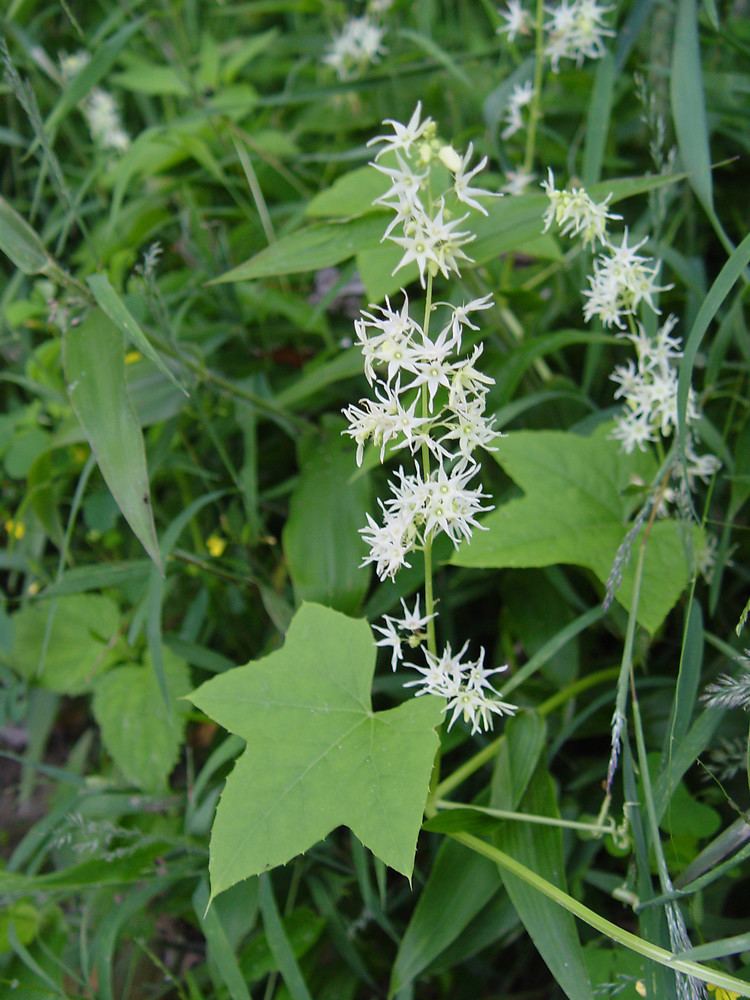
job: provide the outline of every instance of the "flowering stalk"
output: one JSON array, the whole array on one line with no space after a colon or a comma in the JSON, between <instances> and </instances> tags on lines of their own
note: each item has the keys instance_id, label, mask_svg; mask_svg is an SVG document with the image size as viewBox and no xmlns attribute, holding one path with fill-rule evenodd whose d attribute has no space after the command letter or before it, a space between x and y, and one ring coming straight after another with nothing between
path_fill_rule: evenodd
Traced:
<instances>
[{"instance_id":1,"label":"flowering stalk","mask_svg":"<svg viewBox=\"0 0 750 1000\"><path fill-rule=\"evenodd\" d=\"M380 525L370 514L361 532L370 549L362 564L374 563L380 579L393 578L414 551L421 551L425 569L425 607L422 615L419 596L411 611L402 600L403 618L385 615L383 625L374 625L379 645L390 649L393 670L404 660L403 647L422 648L424 663L403 662L419 676L404 686L417 688L416 695L435 694L445 699L451 727L460 716L476 731L491 728L493 717L516 710L501 700L488 679L507 667L485 668L483 649L476 661L465 658L468 642L455 655L448 643L440 654L436 638L432 548L437 533L445 533L455 546L470 538L480 513L490 509L480 486L471 485L480 469L472 454L479 446L492 451L499 434L485 414L487 391L494 381L477 368L483 345L476 346L468 357L461 354L464 330L478 331L473 314L491 308L491 295L457 306L447 302L433 303L433 278L459 273L459 262L470 259L464 249L476 237L464 224L473 212L487 213L481 200L495 195L472 184L487 159L470 169L473 145L463 155L439 138L431 118L422 119L419 103L407 124L387 120L393 132L371 141L380 145L373 166L389 179L390 187L376 202L395 212L383 235L404 251L396 269L415 262L425 295L422 324L412 317L406 291L400 308L386 299L384 306L372 306L354 323L366 374L376 399L363 399L343 411L349 422L347 433L357 444L357 463L362 464L366 444L378 446L382 462L387 450L409 452L414 460L413 473L400 466L390 485L390 498L378 501L383 515ZM430 329L438 313L443 319L436 333Z\"/></svg>"}]
</instances>

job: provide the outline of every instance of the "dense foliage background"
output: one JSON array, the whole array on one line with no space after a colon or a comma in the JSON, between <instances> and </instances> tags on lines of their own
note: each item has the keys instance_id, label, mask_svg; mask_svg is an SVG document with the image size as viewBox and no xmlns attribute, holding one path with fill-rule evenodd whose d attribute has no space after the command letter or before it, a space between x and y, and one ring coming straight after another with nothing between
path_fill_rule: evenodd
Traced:
<instances>
[{"instance_id":1,"label":"dense foliage background","mask_svg":"<svg viewBox=\"0 0 750 1000\"><path fill-rule=\"evenodd\" d=\"M745 1L621 0L607 11L606 57L544 69L536 125L505 136L510 95L534 74L534 34L509 39L495 4L399 0L372 15L385 32L376 58L335 70L330 38L364 8L314 0L53 3L11 0L2 16L0 267L2 603L0 607L0 836L0 995L34 998L446 998L701 996L703 991L584 923L446 833L482 837L612 923L672 952L719 940L694 958L748 980L747 668L741 618L750 596L746 499L750 496L746 244L750 11ZM209 678L278 650L302 600L374 622L423 584L419 558L393 582L374 578L358 530L385 491L385 475L369 454L359 474L340 410L367 392L352 319L416 278L416 270L390 276L399 255L379 242L389 217L372 202L382 190L367 144L387 117L405 123L420 100L446 141L490 157L482 185L499 191L522 164L536 176L525 194L495 200L459 279L436 282L436 296L457 303L491 293L494 307L480 315L484 370L495 379L487 406L507 436L483 462L483 482L497 509L527 497L478 557L437 545L435 582L443 639L484 644L522 712L494 737L457 726L443 736L443 799L571 821L565 828L445 809L420 836L412 883L388 868L343 827L288 864L209 899L208 840L219 793L243 744L183 698ZM620 409L609 374L633 353L627 342L581 313L593 253L543 225L547 168L560 186L580 184L611 205L660 267L662 317L678 316L684 372L704 410L695 435L722 466L652 529L683 541L665 556L638 533L621 549L672 442L624 456L606 433ZM611 802L604 792L616 690L625 698L635 677ZM372 695L378 710L404 701L402 682L382 653ZM624 592L604 610L606 582L614 559L629 559ZM699 695L723 674L731 694L708 708ZM639 550L647 553L640 604L631 599ZM594 531L605 507L609 543ZM295 733L277 732L279 755Z\"/></svg>"}]
</instances>

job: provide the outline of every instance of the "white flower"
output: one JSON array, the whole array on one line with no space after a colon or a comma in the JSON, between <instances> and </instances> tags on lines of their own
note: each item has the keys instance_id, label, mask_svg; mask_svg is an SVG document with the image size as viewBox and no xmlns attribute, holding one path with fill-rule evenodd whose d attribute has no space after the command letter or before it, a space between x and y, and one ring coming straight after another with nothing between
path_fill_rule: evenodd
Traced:
<instances>
[{"instance_id":1,"label":"white flower","mask_svg":"<svg viewBox=\"0 0 750 1000\"><path fill-rule=\"evenodd\" d=\"M393 126L393 136L381 135L368 140L367 146L383 144L376 154L376 160L389 151L401 152L409 156L413 146L434 128L434 121L429 117L421 121L421 100L417 105L408 123L404 125L392 119L385 120L382 124Z\"/></svg>"},{"instance_id":2,"label":"white flower","mask_svg":"<svg viewBox=\"0 0 750 1000\"><path fill-rule=\"evenodd\" d=\"M420 615L420 596L417 595L413 610L409 611L404 598L400 599L404 615L402 619L394 619L395 623L401 631L416 634L421 632L428 622L436 617L436 613Z\"/></svg>"},{"instance_id":3,"label":"white flower","mask_svg":"<svg viewBox=\"0 0 750 1000\"><path fill-rule=\"evenodd\" d=\"M491 444L503 435L493 427L494 417L488 420L484 416L484 400L480 398L466 401L454 409L455 422L450 425L450 429L441 440L445 442L455 440L461 456L468 459L476 448L482 447L489 451L497 451Z\"/></svg>"},{"instance_id":4,"label":"white flower","mask_svg":"<svg viewBox=\"0 0 750 1000\"><path fill-rule=\"evenodd\" d=\"M514 42L518 34L525 35L530 34L532 24L532 20L530 14L522 8L520 0L508 0L506 11L499 11L500 16L504 19L505 23L497 29L498 33L507 34L509 42Z\"/></svg>"},{"instance_id":5,"label":"white flower","mask_svg":"<svg viewBox=\"0 0 750 1000\"><path fill-rule=\"evenodd\" d=\"M391 667L394 672L399 662L402 658L401 645L402 640L396 629L396 624L393 618L384 615L385 626L372 625L373 630L379 632L384 637L376 641L375 645L379 647L391 647L392 652L391 659Z\"/></svg>"},{"instance_id":6,"label":"white flower","mask_svg":"<svg viewBox=\"0 0 750 1000\"><path fill-rule=\"evenodd\" d=\"M519 196L523 194L535 178L536 174L526 171L522 166L521 168L508 170L505 175L506 182L502 189L503 193L513 196Z\"/></svg>"},{"instance_id":7,"label":"white flower","mask_svg":"<svg viewBox=\"0 0 750 1000\"><path fill-rule=\"evenodd\" d=\"M501 193L488 191L484 189L470 186L469 182L484 169L488 161L485 155L471 171L466 171L473 154L473 144L469 143L465 157L459 161L459 165L455 173L453 189L458 200L487 216L489 212L475 199L479 197L501 197Z\"/></svg>"}]
</instances>

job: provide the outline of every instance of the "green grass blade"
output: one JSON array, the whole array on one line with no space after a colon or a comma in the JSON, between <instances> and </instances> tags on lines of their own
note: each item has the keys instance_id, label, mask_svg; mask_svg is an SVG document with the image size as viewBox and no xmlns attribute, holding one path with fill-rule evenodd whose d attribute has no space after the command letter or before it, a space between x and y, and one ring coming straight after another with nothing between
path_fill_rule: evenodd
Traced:
<instances>
[{"instance_id":1,"label":"green grass blade","mask_svg":"<svg viewBox=\"0 0 750 1000\"><path fill-rule=\"evenodd\" d=\"M293 1000L312 1000L282 923L273 893L270 875L264 874L259 877L259 899L265 932L269 946Z\"/></svg>"}]
</instances>

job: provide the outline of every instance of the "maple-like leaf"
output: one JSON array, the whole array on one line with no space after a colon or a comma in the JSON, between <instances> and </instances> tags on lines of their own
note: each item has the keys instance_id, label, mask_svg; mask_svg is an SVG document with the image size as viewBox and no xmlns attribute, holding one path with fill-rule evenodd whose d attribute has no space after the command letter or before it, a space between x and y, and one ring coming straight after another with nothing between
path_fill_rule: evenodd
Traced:
<instances>
[{"instance_id":1,"label":"maple-like leaf","mask_svg":"<svg viewBox=\"0 0 750 1000\"><path fill-rule=\"evenodd\" d=\"M652 456L645 453L622 454L617 442L607 437L606 426L589 437L559 431L523 431L508 433L492 456L523 490L525 495L502 505L482 521L485 531L475 532L470 542L460 547L451 560L456 565L479 568L536 567L570 563L591 569L602 583L606 583L619 549L632 523L635 483L649 484L658 470ZM689 548L703 545L701 529L665 517L653 523L647 545L637 618L652 634L658 628L688 583L690 572ZM629 610L633 592L633 571L638 540L615 598Z\"/></svg>"},{"instance_id":2,"label":"maple-like leaf","mask_svg":"<svg viewBox=\"0 0 750 1000\"><path fill-rule=\"evenodd\" d=\"M445 702L431 696L409 700L396 708L374 713L370 698L376 651L368 624L319 605L304 603L291 622L283 648L262 659L233 669L206 682L188 697L196 706L249 744L228 778L218 806L211 835L210 868L212 897L243 879L286 862L314 845L338 826L345 825L386 864L410 878L438 738L435 731L441 719Z\"/></svg>"}]
</instances>

